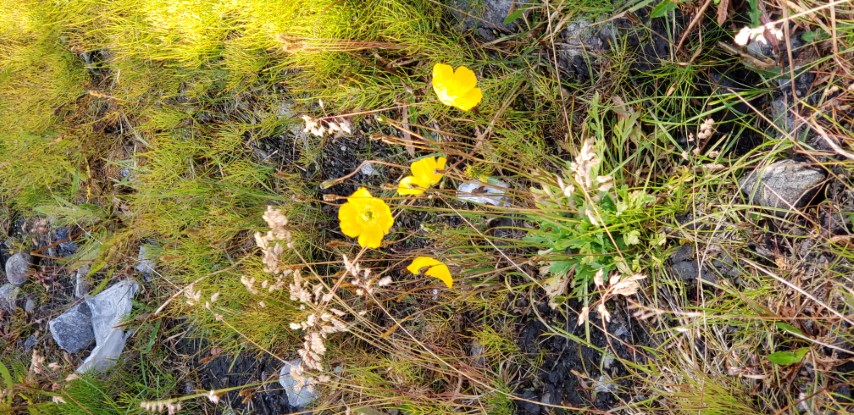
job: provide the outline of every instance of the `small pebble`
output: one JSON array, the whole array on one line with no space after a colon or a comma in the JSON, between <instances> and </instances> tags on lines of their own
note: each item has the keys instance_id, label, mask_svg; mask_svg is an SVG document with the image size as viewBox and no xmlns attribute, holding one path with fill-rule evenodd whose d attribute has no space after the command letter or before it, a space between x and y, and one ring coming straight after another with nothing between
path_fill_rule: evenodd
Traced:
<instances>
[{"instance_id":1,"label":"small pebble","mask_svg":"<svg viewBox=\"0 0 854 415\"><path fill-rule=\"evenodd\" d=\"M19 286L26 282L31 265L32 258L29 254L23 253L16 253L7 260L5 267L6 276L9 283Z\"/></svg>"},{"instance_id":2,"label":"small pebble","mask_svg":"<svg viewBox=\"0 0 854 415\"><path fill-rule=\"evenodd\" d=\"M33 349L37 343L38 338L36 334L33 334L27 338L24 342L23 347L24 351L28 351Z\"/></svg>"},{"instance_id":3,"label":"small pebble","mask_svg":"<svg viewBox=\"0 0 854 415\"><path fill-rule=\"evenodd\" d=\"M363 175L368 176L378 175L379 174L375 168L369 163L363 165L360 171Z\"/></svg>"},{"instance_id":4,"label":"small pebble","mask_svg":"<svg viewBox=\"0 0 854 415\"><path fill-rule=\"evenodd\" d=\"M85 265L77 270L75 276L75 285L74 296L77 298L84 298L88 294L91 287L91 279L88 275L90 269L90 265Z\"/></svg>"},{"instance_id":5,"label":"small pebble","mask_svg":"<svg viewBox=\"0 0 854 415\"><path fill-rule=\"evenodd\" d=\"M36 305L36 301L32 298L27 297L26 302L25 301L24 309L26 313L31 314L35 312Z\"/></svg>"}]
</instances>

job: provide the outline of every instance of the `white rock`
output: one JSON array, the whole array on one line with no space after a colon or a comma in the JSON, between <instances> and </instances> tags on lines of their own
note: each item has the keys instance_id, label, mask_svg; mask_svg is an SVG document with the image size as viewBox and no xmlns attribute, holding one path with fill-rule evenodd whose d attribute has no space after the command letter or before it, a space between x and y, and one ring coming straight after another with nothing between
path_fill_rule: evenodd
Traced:
<instances>
[{"instance_id":1,"label":"white rock","mask_svg":"<svg viewBox=\"0 0 854 415\"><path fill-rule=\"evenodd\" d=\"M132 300L140 286L133 280L124 280L117 283L86 301L92 315L92 328L95 336L96 346L80 367L77 370L77 374L92 370L103 371L113 366L124 347L127 337L123 329L114 327L131 312Z\"/></svg>"},{"instance_id":2,"label":"white rock","mask_svg":"<svg viewBox=\"0 0 854 415\"><path fill-rule=\"evenodd\" d=\"M309 384L299 388L296 387L297 382L291 374L292 367L297 366L301 363L301 359L296 359L289 362L286 362L280 371L279 383L284 387L288 398L289 405L295 408L303 408L308 405L317 400L317 395L313 384Z\"/></svg>"},{"instance_id":3,"label":"white rock","mask_svg":"<svg viewBox=\"0 0 854 415\"><path fill-rule=\"evenodd\" d=\"M498 206L508 206L508 200L504 195L509 186L508 184L496 179L489 179L487 183L474 179L463 183L458 186L456 195L458 199L479 204L486 204Z\"/></svg>"}]
</instances>

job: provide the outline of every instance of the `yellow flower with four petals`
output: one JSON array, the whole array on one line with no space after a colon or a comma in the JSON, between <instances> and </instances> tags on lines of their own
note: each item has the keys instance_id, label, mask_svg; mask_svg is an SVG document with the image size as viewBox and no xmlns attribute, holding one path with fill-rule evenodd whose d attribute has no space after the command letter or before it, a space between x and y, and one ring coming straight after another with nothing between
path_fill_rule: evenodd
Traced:
<instances>
[{"instance_id":1,"label":"yellow flower with four petals","mask_svg":"<svg viewBox=\"0 0 854 415\"><path fill-rule=\"evenodd\" d=\"M453 280L448 266L434 258L430 257L419 256L414 259L407 269L410 272L417 275L423 271L424 275L437 278L445 283L449 289L453 284Z\"/></svg>"},{"instance_id":2,"label":"yellow flower with four petals","mask_svg":"<svg viewBox=\"0 0 854 415\"><path fill-rule=\"evenodd\" d=\"M426 189L439 183L444 175L439 171L444 170L447 161L445 157L432 157L426 157L412 163L410 168L413 175L404 177L400 182L397 190L400 195L418 195L423 193Z\"/></svg>"},{"instance_id":3,"label":"yellow flower with four petals","mask_svg":"<svg viewBox=\"0 0 854 415\"><path fill-rule=\"evenodd\" d=\"M465 66L461 66L455 70L450 65L438 63L433 66L432 79L433 88L439 99L443 104L455 107L464 111L468 111L482 101L482 93L481 89L476 87L477 81L474 72Z\"/></svg>"},{"instance_id":4,"label":"yellow flower with four petals","mask_svg":"<svg viewBox=\"0 0 854 415\"><path fill-rule=\"evenodd\" d=\"M360 246L376 249L380 247L384 236L388 233L394 222L389 206L381 199L372 196L368 190L363 187L355 191L339 209L338 216L342 232L349 237L357 238Z\"/></svg>"}]
</instances>

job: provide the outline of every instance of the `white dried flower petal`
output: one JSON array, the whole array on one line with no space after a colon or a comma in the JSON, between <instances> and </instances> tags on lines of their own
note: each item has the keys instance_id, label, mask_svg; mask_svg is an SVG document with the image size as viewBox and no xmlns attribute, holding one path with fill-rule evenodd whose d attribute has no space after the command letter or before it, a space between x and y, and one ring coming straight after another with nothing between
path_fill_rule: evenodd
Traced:
<instances>
[{"instance_id":1,"label":"white dried flower petal","mask_svg":"<svg viewBox=\"0 0 854 415\"><path fill-rule=\"evenodd\" d=\"M597 310L601 316L606 320L604 321L610 322L611 316L610 312L607 309L606 305L602 302L597 306Z\"/></svg>"},{"instance_id":2,"label":"white dried flower petal","mask_svg":"<svg viewBox=\"0 0 854 415\"><path fill-rule=\"evenodd\" d=\"M208 400L214 404L218 404L219 402L219 397L214 390L210 390L207 396Z\"/></svg>"},{"instance_id":3,"label":"white dried flower petal","mask_svg":"<svg viewBox=\"0 0 854 415\"><path fill-rule=\"evenodd\" d=\"M604 269L599 268L593 278L594 283L597 288L603 288L604 286Z\"/></svg>"},{"instance_id":4,"label":"white dried flower petal","mask_svg":"<svg viewBox=\"0 0 854 415\"><path fill-rule=\"evenodd\" d=\"M627 278L626 278L611 286L610 291L614 295L630 296L636 294L640 287L640 281L646 278L646 276L641 274L635 274Z\"/></svg>"},{"instance_id":5,"label":"white dried flower petal","mask_svg":"<svg viewBox=\"0 0 854 415\"><path fill-rule=\"evenodd\" d=\"M351 126L352 126L351 122L349 120L343 119L339 125L342 131L348 134L352 134Z\"/></svg>"},{"instance_id":6,"label":"white dried flower petal","mask_svg":"<svg viewBox=\"0 0 854 415\"><path fill-rule=\"evenodd\" d=\"M746 46L749 42L751 38L752 32L751 27L743 27L736 35L734 38L735 43L740 46Z\"/></svg>"}]
</instances>

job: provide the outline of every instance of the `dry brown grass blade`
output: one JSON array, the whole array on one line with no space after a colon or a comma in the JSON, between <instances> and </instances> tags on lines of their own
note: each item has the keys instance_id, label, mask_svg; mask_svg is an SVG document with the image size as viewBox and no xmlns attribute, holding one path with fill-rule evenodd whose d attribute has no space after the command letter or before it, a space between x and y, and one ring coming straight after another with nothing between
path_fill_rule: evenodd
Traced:
<instances>
[{"instance_id":1,"label":"dry brown grass blade","mask_svg":"<svg viewBox=\"0 0 854 415\"><path fill-rule=\"evenodd\" d=\"M810 293L807 292L802 288L792 283L778 275L769 269L759 264L747 259L742 258L743 261L755 269L772 278L794 290L809 299L835 316L853 326L854 326L854 321L830 306Z\"/></svg>"},{"instance_id":2,"label":"dry brown grass blade","mask_svg":"<svg viewBox=\"0 0 854 415\"><path fill-rule=\"evenodd\" d=\"M416 153L414 145L412 141L412 136L410 132L409 116L408 109L405 105L401 109L401 114L402 120L401 122L402 128L400 129L403 135L403 143L406 150L410 157L414 157Z\"/></svg>"},{"instance_id":3,"label":"dry brown grass blade","mask_svg":"<svg viewBox=\"0 0 854 415\"><path fill-rule=\"evenodd\" d=\"M717 21L718 25L723 25L727 18L729 9L730 0L721 0L717 8Z\"/></svg>"}]
</instances>

